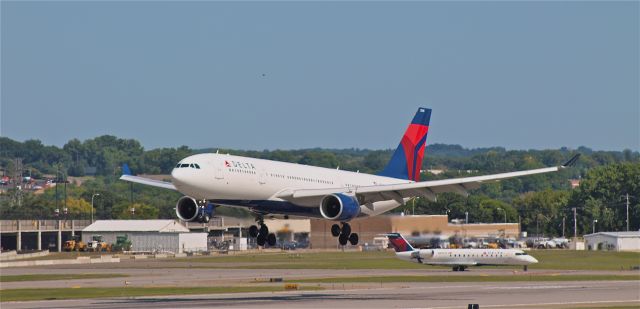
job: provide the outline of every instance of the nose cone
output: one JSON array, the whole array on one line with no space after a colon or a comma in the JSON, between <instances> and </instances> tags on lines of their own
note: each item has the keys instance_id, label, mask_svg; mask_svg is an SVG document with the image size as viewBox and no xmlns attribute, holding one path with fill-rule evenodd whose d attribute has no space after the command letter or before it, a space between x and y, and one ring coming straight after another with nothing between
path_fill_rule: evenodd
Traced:
<instances>
[{"instance_id":1,"label":"nose cone","mask_svg":"<svg viewBox=\"0 0 640 309\"><path fill-rule=\"evenodd\" d=\"M171 173L172 181L173 184L178 188L185 185L186 183L186 173L184 168L174 168Z\"/></svg>"},{"instance_id":2,"label":"nose cone","mask_svg":"<svg viewBox=\"0 0 640 309\"><path fill-rule=\"evenodd\" d=\"M535 258L531 256L528 256L528 261L532 264L538 263L538 260Z\"/></svg>"}]
</instances>

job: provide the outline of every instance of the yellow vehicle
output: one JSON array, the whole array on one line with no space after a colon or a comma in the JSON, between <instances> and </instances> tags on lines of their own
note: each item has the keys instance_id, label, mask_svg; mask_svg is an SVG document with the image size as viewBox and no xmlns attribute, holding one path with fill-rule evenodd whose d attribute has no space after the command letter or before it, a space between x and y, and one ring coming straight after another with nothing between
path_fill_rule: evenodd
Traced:
<instances>
[{"instance_id":1,"label":"yellow vehicle","mask_svg":"<svg viewBox=\"0 0 640 309\"><path fill-rule=\"evenodd\" d=\"M488 243L487 246L488 249L499 249L499 245L496 243L495 243L491 242L493 243Z\"/></svg>"},{"instance_id":2,"label":"yellow vehicle","mask_svg":"<svg viewBox=\"0 0 640 309\"><path fill-rule=\"evenodd\" d=\"M86 251L87 248L85 243L80 240L79 236L74 236L74 238L65 242L63 246L63 250L66 251Z\"/></svg>"},{"instance_id":3,"label":"yellow vehicle","mask_svg":"<svg viewBox=\"0 0 640 309\"><path fill-rule=\"evenodd\" d=\"M92 237L92 241L88 243L88 250L90 251L99 252L103 251L110 252L111 250L111 245L108 244L102 240L102 236L100 235L96 235Z\"/></svg>"}]
</instances>

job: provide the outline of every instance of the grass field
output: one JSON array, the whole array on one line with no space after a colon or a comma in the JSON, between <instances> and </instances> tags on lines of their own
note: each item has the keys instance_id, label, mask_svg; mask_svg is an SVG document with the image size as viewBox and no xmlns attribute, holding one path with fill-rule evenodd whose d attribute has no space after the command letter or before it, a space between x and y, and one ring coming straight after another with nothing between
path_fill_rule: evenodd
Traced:
<instances>
[{"instance_id":1,"label":"grass field","mask_svg":"<svg viewBox=\"0 0 640 309\"><path fill-rule=\"evenodd\" d=\"M122 274L32 274L30 275L10 275L6 276L4 275L0 276L0 282L9 282L32 281L64 280L83 279L99 279L108 278L127 277L130 275Z\"/></svg>"},{"instance_id":2,"label":"grass field","mask_svg":"<svg viewBox=\"0 0 640 309\"><path fill-rule=\"evenodd\" d=\"M221 256L199 257L166 260L167 264L173 261L208 263L207 267L215 268L222 267L226 268L230 267L244 269L262 269L267 264L269 268L280 269L413 269L438 268L434 266L430 266L398 260L392 252L293 252L289 253L268 253ZM539 260L538 264L530 265L528 269L583 270L629 270L632 266L640 266L640 253L633 252L572 251L568 250L536 250L529 253ZM492 268L521 268L516 266L491 267Z\"/></svg>"},{"instance_id":3,"label":"grass field","mask_svg":"<svg viewBox=\"0 0 640 309\"><path fill-rule=\"evenodd\" d=\"M505 276L484 276L480 275L462 276L371 276L349 277L317 278L294 280L290 282L307 283L378 283L401 282L499 282L546 281L600 281L623 280L636 280L640 281L640 276L634 275L531 275L521 274L523 275Z\"/></svg>"},{"instance_id":4,"label":"grass field","mask_svg":"<svg viewBox=\"0 0 640 309\"><path fill-rule=\"evenodd\" d=\"M285 291L284 286L247 286L225 287L140 287L96 288L61 288L39 289L16 289L0 290L0 302L12 301L46 300L63 299L94 298L119 297L146 296L173 295L198 294L233 293L264 292L270 292ZM314 285L309 287L300 287L301 290L316 290L323 289Z\"/></svg>"}]
</instances>

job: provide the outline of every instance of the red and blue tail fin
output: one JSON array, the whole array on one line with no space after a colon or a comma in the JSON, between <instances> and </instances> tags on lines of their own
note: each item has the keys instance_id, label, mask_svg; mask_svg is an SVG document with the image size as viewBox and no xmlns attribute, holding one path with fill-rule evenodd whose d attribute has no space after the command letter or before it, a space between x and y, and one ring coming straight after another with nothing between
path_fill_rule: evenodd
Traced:
<instances>
[{"instance_id":1,"label":"red and blue tail fin","mask_svg":"<svg viewBox=\"0 0 640 309\"><path fill-rule=\"evenodd\" d=\"M412 121L405 132L401 141L388 164L379 175L396 178L418 181L420 180L420 171L422 163L431 114L431 109L425 108L419 108Z\"/></svg>"},{"instance_id":2,"label":"red and blue tail fin","mask_svg":"<svg viewBox=\"0 0 640 309\"><path fill-rule=\"evenodd\" d=\"M398 233L388 233L390 234L385 234L388 238L390 243L394 248L396 252L416 251L415 250L406 240L403 236Z\"/></svg>"}]
</instances>

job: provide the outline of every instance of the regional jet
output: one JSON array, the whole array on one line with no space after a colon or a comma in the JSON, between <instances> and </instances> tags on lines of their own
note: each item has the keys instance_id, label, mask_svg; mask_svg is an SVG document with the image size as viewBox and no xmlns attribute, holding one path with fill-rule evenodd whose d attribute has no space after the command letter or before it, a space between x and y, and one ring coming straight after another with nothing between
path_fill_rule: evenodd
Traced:
<instances>
[{"instance_id":1,"label":"regional jet","mask_svg":"<svg viewBox=\"0 0 640 309\"><path fill-rule=\"evenodd\" d=\"M554 172L573 164L577 159L577 155L563 165L559 166L490 175L441 180L419 181L431 113L431 109L419 108L408 127L386 167L377 175L290 163L215 153L198 154L187 157L177 163L171 174L172 182L165 182L132 175L128 167L124 165L121 180L174 190L184 194L176 203L176 216L183 221L207 222L218 206L243 207L255 214L258 225L250 226L249 235L257 238L258 245L263 246L267 243L273 247L277 239L264 223L264 216L288 218L292 217L321 218L337 222L332 225L331 232L341 245L351 244L356 245L359 239L358 234L352 232L349 222L356 218L379 215L402 205L412 198L419 197L435 200L438 193L453 192L467 196L469 190L475 189L484 183L515 177Z\"/></svg>"},{"instance_id":2,"label":"regional jet","mask_svg":"<svg viewBox=\"0 0 640 309\"><path fill-rule=\"evenodd\" d=\"M463 271L469 266L498 265L519 265L523 266L524 271L527 271L528 265L538 263L537 259L518 249L422 249L418 250L413 248L406 240L403 236L398 233L390 233L386 235L395 251L398 258L404 260L422 264L446 266L452 267L452 271Z\"/></svg>"}]
</instances>

